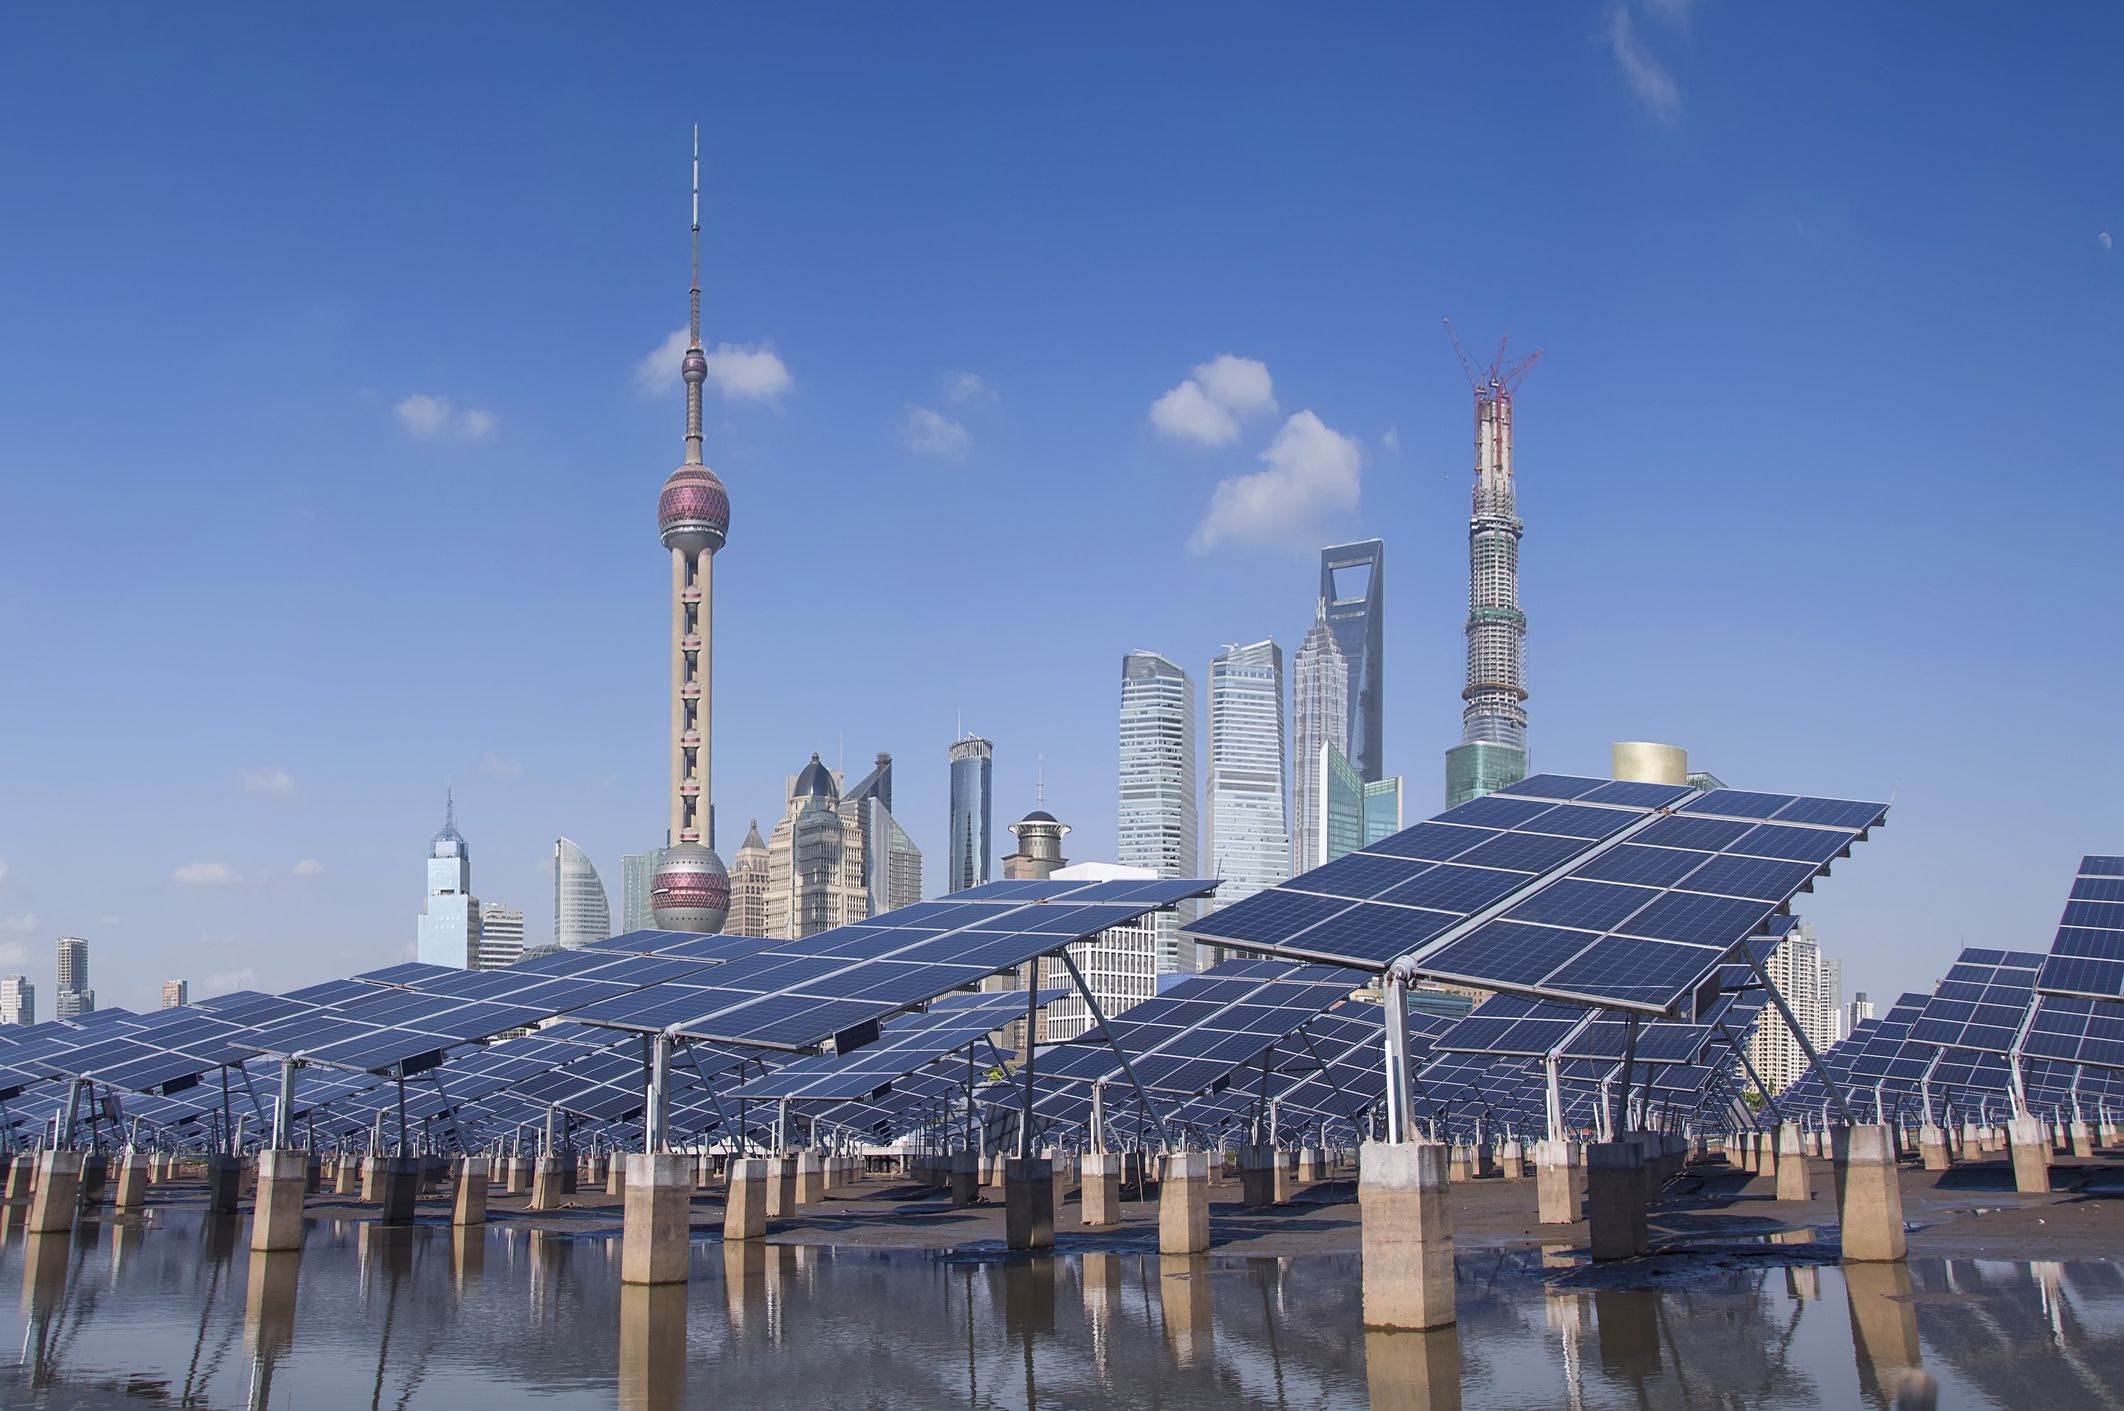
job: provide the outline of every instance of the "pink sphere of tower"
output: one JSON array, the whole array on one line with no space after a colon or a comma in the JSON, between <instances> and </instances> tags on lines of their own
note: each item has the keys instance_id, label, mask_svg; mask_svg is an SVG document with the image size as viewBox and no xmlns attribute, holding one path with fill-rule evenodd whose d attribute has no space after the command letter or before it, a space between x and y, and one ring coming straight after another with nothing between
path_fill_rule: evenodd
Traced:
<instances>
[{"instance_id":1,"label":"pink sphere of tower","mask_svg":"<svg viewBox=\"0 0 2124 1411\"><path fill-rule=\"evenodd\" d=\"M711 934L722 931L730 904L730 884L726 866L712 850L698 843L683 843L664 849L651 881L651 908L658 929Z\"/></svg>"},{"instance_id":2,"label":"pink sphere of tower","mask_svg":"<svg viewBox=\"0 0 2124 1411\"><path fill-rule=\"evenodd\" d=\"M679 467L667 478L659 498L658 517L662 544L694 555L705 549L715 553L725 545L729 520L729 504L726 489L714 472L704 465L690 464Z\"/></svg>"}]
</instances>

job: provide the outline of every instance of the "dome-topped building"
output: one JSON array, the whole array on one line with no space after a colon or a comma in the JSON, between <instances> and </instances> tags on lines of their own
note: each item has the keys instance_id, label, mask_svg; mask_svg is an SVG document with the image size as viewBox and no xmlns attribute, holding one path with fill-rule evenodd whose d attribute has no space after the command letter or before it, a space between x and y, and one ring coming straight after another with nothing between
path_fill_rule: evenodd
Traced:
<instances>
[{"instance_id":1,"label":"dome-topped building","mask_svg":"<svg viewBox=\"0 0 2124 1411\"><path fill-rule=\"evenodd\" d=\"M790 795L792 800L800 798L816 798L831 805L840 799L840 788L834 773L824 766L819 753L813 752L807 764L795 778Z\"/></svg>"},{"instance_id":2,"label":"dome-topped building","mask_svg":"<svg viewBox=\"0 0 2124 1411\"><path fill-rule=\"evenodd\" d=\"M658 498L658 535L671 558L670 727L667 847L659 859L651 885L652 914L659 928L712 933L722 931L730 903L727 868L713 850L712 773L712 558L726 544L729 515L728 491L702 458L702 393L707 371L700 330L698 131L695 137L689 344L681 367L686 389L685 462L666 479Z\"/></svg>"}]
</instances>

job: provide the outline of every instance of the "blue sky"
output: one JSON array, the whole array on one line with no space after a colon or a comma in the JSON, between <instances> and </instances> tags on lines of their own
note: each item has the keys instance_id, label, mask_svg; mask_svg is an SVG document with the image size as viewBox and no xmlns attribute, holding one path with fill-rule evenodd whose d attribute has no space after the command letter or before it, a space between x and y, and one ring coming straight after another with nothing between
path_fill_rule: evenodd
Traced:
<instances>
[{"instance_id":1,"label":"blue sky","mask_svg":"<svg viewBox=\"0 0 2124 1411\"><path fill-rule=\"evenodd\" d=\"M1627 0L1499 13L1394 6L692 7L613 18L572 7L14 11L0 64L0 957L49 989L54 935L90 936L102 1002L146 1005L164 976L280 988L400 958L412 941L425 844L454 783L480 895L525 906L534 938L549 933L551 839L581 841L617 892L619 854L660 843L666 574L652 503L681 450L681 399L641 366L685 317L687 132L703 124L706 336L730 350L709 406L707 457L731 487L734 527L717 565L715 780L725 853L814 749L860 773L879 748L898 756L898 812L941 876L947 745L959 722L996 740L998 816L1030 808L1037 755L1076 858L1111 856L1119 656L1151 646L1202 672L1221 643L1303 635L1322 542L1377 534L1388 542L1386 761L1431 812L1458 723L1469 453L1468 391L1439 323L1548 350L1517 400L1533 747L1539 768L1603 773L1613 738L1671 739L1739 785L1895 799L1889 824L1806 902L1853 989L1927 988L1959 944L2045 946L2079 854L2124 849L2117 711L2120 359L2124 23L2112 8L1906 7ZM1271 383L1179 436L1153 422L1152 404L1222 354L1260 362ZM1205 525L1220 482L1269 473L1259 510Z\"/></svg>"}]
</instances>

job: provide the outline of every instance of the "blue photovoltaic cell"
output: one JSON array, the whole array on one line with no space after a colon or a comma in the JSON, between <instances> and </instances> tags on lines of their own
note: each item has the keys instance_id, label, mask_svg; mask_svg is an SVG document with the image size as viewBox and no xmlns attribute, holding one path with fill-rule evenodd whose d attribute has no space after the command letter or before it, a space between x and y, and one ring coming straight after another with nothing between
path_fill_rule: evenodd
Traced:
<instances>
[{"instance_id":1,"label":"blue photovoltaic cell","mask_svg":"<svg viewBox=\"0 0 2124 1411\"><path fill-rule=\"evenodd\" d=\"M1383 894L1378 899L1399 904L1467 914L1480 910L1526 885L1527 879L1523 874L1451 864L1439 864Z\"/></svg>"},{"instance_id":2,"label":"blue photovoltaic cell","mask_svg":"<svg viewBox=\"0 0 2124 1411\"><path fill-rule=\"evenodd\" d=\"M1214 939L1269 941L1293 935L1348 908L1352 904L1346 899L1317 897L1279 888L1257 894L1240 904L1219 909L1190 925L1188 931Z\"/></svg>"},{"instance_id":3,"label":"blue photovoltaic cell","mask_svg":"<svg viewBox=\"0 0 2124 1411\"><path fill-rule=\"evenodd\" d=\"M1740 818L1770 819L1780 811L1800 802L1796 796L1725 789L1710 791L1681 805L1678 813L1712 814Z\"/></svg>"},{"instance_id":4,"label":"blue photovoltaic cell","mask_svg":"<svg viewBox=\"0 0 2124 1411\"><path fill-rule=\"evenodd\" d=\"M1367 853L1441 861L1457 857L1481 843L1504 835L1499 829L1463 827L1426 821L1403 830L1365 848Z\"/></svg>"},{"instance_id":5,"label":"blue photovoltaic cell","mask_svg":"<svg viewBox=\"0 0 2124 1411\"><path fill-rule=\"evenodd\" d=\"M1651 847L1626 842L1571 870L1574 877L1661 887L1671 886L1704 864L1711 854L1668 847Z\"/></svg>"},{"instance_id":6,"label":"blue photovoltaic cell","mask_svg":"<svg viewBox=\"0 0 2124 1411\"><path fill-rule=\"evenodd\" d=\"M1465 977L1482 974L1503 982L1531 985L1567 962L1598 938L1596 933L1497 920L1486 924L1424 959L1425 972L1445 977Z\"/></svg>"},{"instance_id":7,"label":"blue photovoltaic cell","mask_svg":"<svg viewBox=\"0 0 2124 1411\"><path fill-rule=\"evenodd\" d=\"M1560 835L1591 840L1606 838L1641 820L1643 816L1638 811L1573 805L1559 805L1518 826L1526 831Z\"/></svg>"},{"instance_id":8,"label":"blue photovoltaic cell","mask_svg":"<svg viewBox=\"0 0 2124 1411\"><path fill-rule=\"evenodd\" d=\"M1722 951L1753 930L1776 909L1773 903L1669 891L1636 914L1620 929L1632 936L1716 945Z\"/></svg>"},{"instance_id":9,"label":"blue photovoltaic cell","mask_svg":"<svg viewBox=\"0 0 2124 1411\"><path fill-rule=\"evenodd\" d=\"M1583 802L1626 805L1645 808L1664 807L1695 793L1691 787L1635 781L1609 781L1579 796Z\"/></svg>"},{"instance_id":10,"label":"blue photovoltaic cell","mask_svg":"<svg viewBox=\"0 0 2124 1411\"><path fill-rule=\"evenodd\" d=\"M2086 900L2069 900L2060 922L2060 926L2107 930L2124 929L2124 903Z\"/></svg>"},{"instance_id":11,"label":"blue photovoltaic cell","mask_svg":"<svg viewBox=\"0 0 2124 1411\"><path fill-rule=\"evenodd\" d=\"M2109 877L2082 876L2076 879L2069 896L2075 900L2104 901L2124 901L2124 877Z\"/></svg>"},{"instance_id":12,"label":"blue photovoltaic cell","mask_svg":"<svg viewBox=\"0 0 2124 1411\"><path fill-rule=\"evenodd\" d=\"M1596 881L1565 879L1549 886L1505 913L1507 919L1602 931L1611 929L1661 895L1657 890Z\"/></svg>"},{"instance_id":13,"label":"blue photovoltaic cell","mask_svg":"<svg viewBox=\"0 0 2124 1411\"><path fill-rule=\"evenodd\" d=\"M1547 811L1552 805L1541 802L1492 793L1460 805L1438 816L1434 821L1500 828L1516 828Z\"/></svg>"},{"instance_id":14,"label":"blue photovoltaic cell","mask_svg":"<svg viewBox=\"0 0 2124 1411\"><path fill-rule=\"evenodd\" d=\"M1587 840L1546 835L1511 833L1481 845L1461 855L1456 861L1467 865L1511 869L1526 873L1539 873L1553 869L1588 850L1593 845Z\"/></svg>"},{"instance_id":15,"label":"blue photovoltaic cell","mask_svg":"<svg viewBox=\"0 0 2124 1411\"><path fill-rule=\"evenodd\" d=\"M2084 875L2097 876L2124 877L2124 857L2090 856L2083 860L2081 870Z\"/></svg>"},{"instance_id":16,"label":"blue photovoltaic cell","mask_svg":"<svg viewBox=\"0 0 2124 1411\"><path fill-rule=\"evenodd\" d=\"M1726 849L1733 853L1825 863L1839 855L1851 842L1849 835L1840 831L1767 824L1756 826Z\"/></svg>"},{"instance_id":17,"label":"blue photovoltaic cell","mask_svg":"<svg viewBox=\"0 0 2124 1411\"><path fill-rule=\"evenodd\" d=\"M1879 803L1812 798L1802 798L1773 814L1775 821L1829 825L1849 829L1861 829L1869 827L1880 820L1886 810Z\"/></svg>"},{"instance_id":18,"label":"blue photovoltaic cell","mask_svg":"<svg viewBox=\"0 0 2124 1411\"><path fill-rule=\"evenodd\" d=\"M1725 819L1691 818L1676 815L1658 818L1631 837L1631 843L1716 852L1724 848L1751 831L1751 825Z\"/></svg>"},{"instance_id":19,"label":"blue photovoltaic cell","mask_svg":"<svg viewBox=\"0 0 2124 1411\"><path fill-rule=\"evenodd\" d=\"M1503 787L1495 792L1506 795L1524 795L1555 799L1575 799L1598 791L1607 785L1602 781L1585 777L1553 774L1538 774Z\"/></svg>"},{"instance_id":20,"label":"blue photovoltaic cell","mask_svg":"<svg viewBox=\"0 0 2124 1411\"><path fill-rule=\"evenodd\" d=\"M1457 914L1368 902L1360 903L1290 938L1290 948L1314 956L1339 960L1368 959L1384 964L1459 923L1462 918Z\"/></svg>"},{"instance_id":21,"label":"blue photovoltaic cell","mask_svg":"<svg viewBox=\"0 0 2124 1411\"><path fill-rule=\"evenodd\" d=\"M1814 863L1725 855L1721 855L1687 876L1679 885L1688 890L1738 897L1784 900L1806 885L1817 871Z\"/></svg>"},{"instance_id":22,"label":"blue photovoltaic cell","mask_svg":"<svg viewBox=\"0 0 2124 1411\"><path fill-rule=\"evenodd\" d=\"M2081 928L2066 927L2060 929L2051 953L2054 958L2065 957L2104 960L2124 960L2124 930L2093 930ZM2048 988L2047 980L2038 988Z\"/></svg>"},{"instance_id":23,"label":"blue photovoltaic cell","mask_svg":"<svg viewBox=\"0 0 2124 1411\"><path fill-rule=\"evenodd\" d=\"M1388 889L1431 869L1429 864L1404 858L1376 856L1361 852L1354 852L1306 872L1291 882L1292 887L1306 892L1360 899L1376 898Z\"/></svg>"}]
</instances>

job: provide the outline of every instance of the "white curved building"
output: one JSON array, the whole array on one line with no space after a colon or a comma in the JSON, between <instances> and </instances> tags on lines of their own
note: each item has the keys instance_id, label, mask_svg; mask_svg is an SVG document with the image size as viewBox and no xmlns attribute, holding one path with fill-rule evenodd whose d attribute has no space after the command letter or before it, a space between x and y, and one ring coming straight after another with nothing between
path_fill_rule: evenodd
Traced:
<instances>
[{"instance_id":1,"label":"white curved building","mask_svg":"<svg viewBox=\"0 0 2124 1411\"><path fill-rule=\"evenodd\" d=\"M565 837L556 840L554 858L554 945L565 948L574 948L612 936L609 902L598 873L585 851Z\"/></svg>"}]
</instances>

